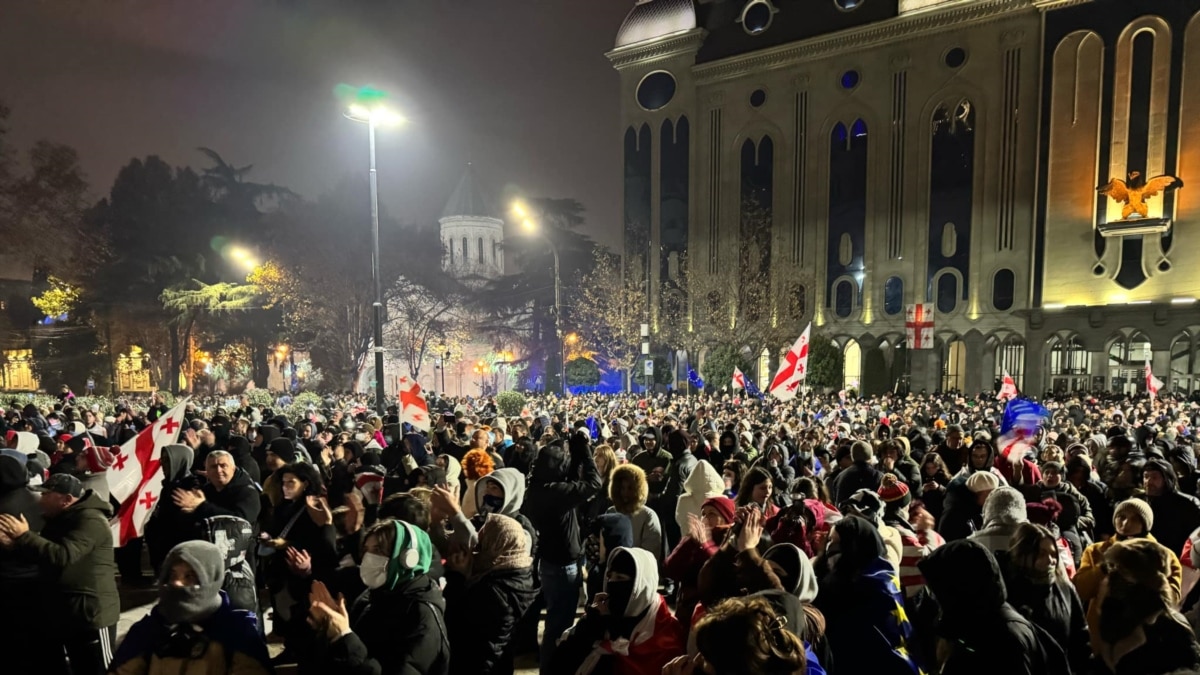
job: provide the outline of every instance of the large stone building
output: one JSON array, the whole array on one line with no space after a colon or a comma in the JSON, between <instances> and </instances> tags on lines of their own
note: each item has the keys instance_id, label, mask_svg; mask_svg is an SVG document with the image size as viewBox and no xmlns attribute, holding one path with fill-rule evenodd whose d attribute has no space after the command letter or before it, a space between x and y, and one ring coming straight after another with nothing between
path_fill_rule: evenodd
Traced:
<instances>
[{"instance_id":1,"label":"large stone building","mask_svg":"<svg viewBox=\"0 0 1200 675\"><path fill-rule=\"evenodd\" d=\"M1120 205L1096 188L1132 173L1200 178L1200 0L641 0L631 9L608 56L620 75L625 188L625 247L630 273L650 277L652 323L659 315L685 251L691 274L744 274L747 264L776 276L795 270L809 282L794 288L804 315L794 321L797 334L808 320L844 347L847 383L870 393L890 388L907 375L912 389L988 389L1007 370L1024 390L1141 388L1146 358L1169 387L1200 389L1197 338L1200 333L1200 267L1183 257L1200 249L1200 186L1146 197L1147 216L1125 218ZM936 308L934 349L905 349L906 306L926 302ZM767 218L746 218L747 203L761 205Z\"/></svg>"}]
</instances>

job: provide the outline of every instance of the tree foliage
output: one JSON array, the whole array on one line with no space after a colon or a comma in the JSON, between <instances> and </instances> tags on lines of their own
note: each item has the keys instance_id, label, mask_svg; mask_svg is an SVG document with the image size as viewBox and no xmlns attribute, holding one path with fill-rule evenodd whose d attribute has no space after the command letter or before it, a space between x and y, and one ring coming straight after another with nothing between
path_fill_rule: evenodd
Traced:
<instances>
[{"instance_id":1,"label":"tree foliage","mask_svg":"<svg viewBox=\"0 0 1200 675\"><path fill-rule=\"evenodd\" d=\"M708 352L701 369L701 374L708 388L720 388L729 386L736 367L748 375L753 373L752 364L750 360L741 348L730 343L721 343ZM760 385L761 390L762 383L755 383Z\"/></svg>"},{"instance_id":2,"label":"tree foliage","mask_svg":"<svg viewBox=\"0 0 1200 675\"><path fill-rule=\"evenodd\" d=\"M51 275L46 280L47 289L31 299L34 306L47 317L60 317L73 312L79 304L80 298L79 288Z\"/></svg>"},{"instance_id":3,"label":"tree foliage","mask_svg":"<svg viewBox=\"0 0 1200 675\"><path fill-rule=\"evenodd\" d=\"M600 372L596 363L590 359L580 357L568 361L566 365L566 375L568 386L572 387L579 386L596 386L600 381Z\"/></svg>"},{"instance_id":4,"label":"tree foliage","mask_svg":"<svg viewBox=\"0 0 1200 675\"><path fill-rule=\"evenodd\" d=\"M827 337L815 334L810 341L808 369L805 384L811 388L840 389L843 383L843 352L832 340Z\"/></svg>"}]
</instances>

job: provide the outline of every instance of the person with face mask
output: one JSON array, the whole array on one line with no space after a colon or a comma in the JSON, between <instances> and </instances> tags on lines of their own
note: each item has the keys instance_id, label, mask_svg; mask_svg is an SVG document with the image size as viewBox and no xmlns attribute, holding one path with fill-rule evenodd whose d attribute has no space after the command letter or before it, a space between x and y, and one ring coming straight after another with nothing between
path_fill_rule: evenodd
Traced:
<instances>
[{"instance_id":1,"label":"person with face mask","mask_svg":"<svg viewBox=\"0 0 1200 675\"><path fill-rule=\"evenodd\" d=\"M550 660L543 663L543 672L586 674L608 672L635 675L659 675L667 663L685 652L684 630L672 614L664 597L658 594L658 564L647 551L636 548L617 548L609 553L603 592L597 594L586 609L584 617L564 633Z\"/></svg>"},{"instance_id":2,"label":"person with face mask","mask_svg":"<svg viewBox=\"0 0 1200 675\"><path fill-rule=\"evenodd\" d=\"M1086 672L1090 651L1087 641L1087 628L1084 608L1073 585L1067 579L1055 536L1047 528L1031 523L1022 523L1012 536L1008 549L995 554L1004 577L1010 605L1033 623L1048 633L1066 652L1073 671L1080 673Z\"/></svg>"},{"instance_id":3,"label":"person with face mask","mask_svg":"<svg viewBox=\"0 0 1200 675\"><path fill-rule=\"evenodd\" d=\"M225 672L251 675L271 672L266 645L259 633L253 613L233 608L221 587L225 574L223 553L215 544L201 541L188 541L175 546L165 557L159 580L159 600L150 613L132 626L116 652L109 672L115 675L150 675L191 672Z\"/></svg>"},{"instance_id":4,"label":"person with face mask","mask_svg":"<svg viewBox=\"0 0 1200 675\"><path fill-rule=\"evenodd\" d=\"M1093 672L1103 675L1186 673L1200 672L1200 646L1186 620L1175 608L1179 600L1178 590L1170 582L1174 553L1157 543L1143 538L1118 542L1106 551L1104 557L1107 573L1097 598L1098 614L1088 627L1092 649L1095 655Z\"/></svg>"},{"instance_id":5,"label":"person with face mask","mask_svg":"<svg viewBox=\"0 0 1200 675\"><path fill-rule=\"evenodd\" d=\"M453 490L440 486L434 486L431 496L431 503L437 517L430 527L430 536L439 551L472 550L478 545L478 531L491 514L500 514L516 520L526 533L525 540L531 555L536 549L537 539L536 532L528 518L519 511L524 504L525 486L524 477L515 469L501 468L480 479L475 485L476 515L469 519L465 516ZM447 523L452 529L447 531Z\"/></svg>"},{"instance_id":6,"label":"person with face mask","mask_svg":"<svg viewBox=\"0 0 1200 675\"><path fill-rule=\"evenodd\" d=\"M348 605L342 596L333 596L323 582L314 582L309 597L308 624L318 631L320 644L314 672L334 674L381 673L407 673L427 675L445 675L449 674L450 650L445 623L445 601L436 581L428 574L434 553L432 543L424 531L402 521L384 520L370 527L364 535L359 575L366 589Z\"/></svg>"},{"instance_id":7,"label":"person with face mask","mask_svg":"<svg viewBox=\"0 0 1200 675\"><path fill-rule=\"evenodd\" d=\"M447 607L446 624L452 652L451 673L466 675L496 675L513 672L512 640L518 624L536 597L532 571L533 558L529 553L525 531L518 521L494 511L488 514L478 534L478 543L473 552L457 551L450 554L447 561L447 582L444 592Z\"/></svg>"}]
</instances>

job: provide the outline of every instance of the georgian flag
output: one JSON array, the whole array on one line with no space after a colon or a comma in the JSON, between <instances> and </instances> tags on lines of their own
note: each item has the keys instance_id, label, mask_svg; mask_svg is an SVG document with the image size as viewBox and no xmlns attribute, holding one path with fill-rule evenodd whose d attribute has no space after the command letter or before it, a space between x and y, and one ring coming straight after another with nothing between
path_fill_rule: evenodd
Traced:
<instances>
[{"instance_id":1,"label":"georgian flag","mask_svg":"<svg viewBox=\"0 0 1200 675\"><path fill-rule=\"evenodd\" d=\"M746 381L745 376L739 368L736 367L732 377L732 381L731 385L733 389L739 389L746 390Z\"/></svg>"},{"instance_id":2,"label":"georgian flag","mask_svg":"<svg viewBox=\"0 0 1200 675\"><path fill-rule=\"evenodd\" d=\"M794 399L800 383L807 376L807 364L812 323L810 323L785 356L775 377L770 384L769 392L777 398L783 401L788 401Z\"/></svg>"},{"instance_id":3,"label":"georgian flag","mask_svg":"<svg viewBox=\"0 0 1200 675\"><path fill-rule=\"evenodd\" d=\"M428 432L431 428L431 424L427 404L422 395L420 385L406 376L400 376L399 383L400 423L408 423L415 428Z\"/></svg>"},{"instance_id":4,"label":"georgian flag","mask_svg":"<svg viewBox=\"0 0 1200 675\"><path fill-rule=\"evenodd\" d=\"M1006 370L1003 371L1002 384L998 396L1000 400L1015 398L1019 393L1014 380Z\"/></svg>"},{"instance_id":5,"label":"georgian flag","mask_svg":"<svg viewBox=\"0 0 1200 675\"><path fill-rule=\"evenodd\" d=\"M1146 389L1151 399L1154 399L1164 383L1153 375L1151 365L1148 358L1145 362L1145 371Z\"/></svg>"},{"instance_id":6,"label":"georgian flag","mask_svg":"<svg viewBox=\"0 0 1200 675\"><path fill-rule=\"evenodd\" d=\"M117 514L110 522L112 528L114 545L121 546L140 536L161 495L162 477L160 470L162 449L166 446L176 443L184 423L185 399L112 453L112 463L105 472L110 494L121 504Z\"/></svg>"}]
</instances>

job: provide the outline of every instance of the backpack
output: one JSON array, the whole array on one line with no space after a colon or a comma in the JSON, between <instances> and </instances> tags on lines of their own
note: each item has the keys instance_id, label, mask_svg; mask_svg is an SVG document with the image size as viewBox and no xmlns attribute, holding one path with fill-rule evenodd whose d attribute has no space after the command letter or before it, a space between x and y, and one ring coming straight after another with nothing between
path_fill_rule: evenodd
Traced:
<instances>
[{"instance_id":1,"label":"backpack","mask_svg":"<svg viewBox=\"0 0 1200 675\"><path fill-rule=\"evenodd\" d=\"M197 538L215 544L223 553L226 572L222 588L229 596L232 606L237 609L255 611L257 607L254 569L248 558L251 548L255 542L254 526L245 519L231 515L216 515L201 520L197 525Z\"/></svg>"}]
</instances>

